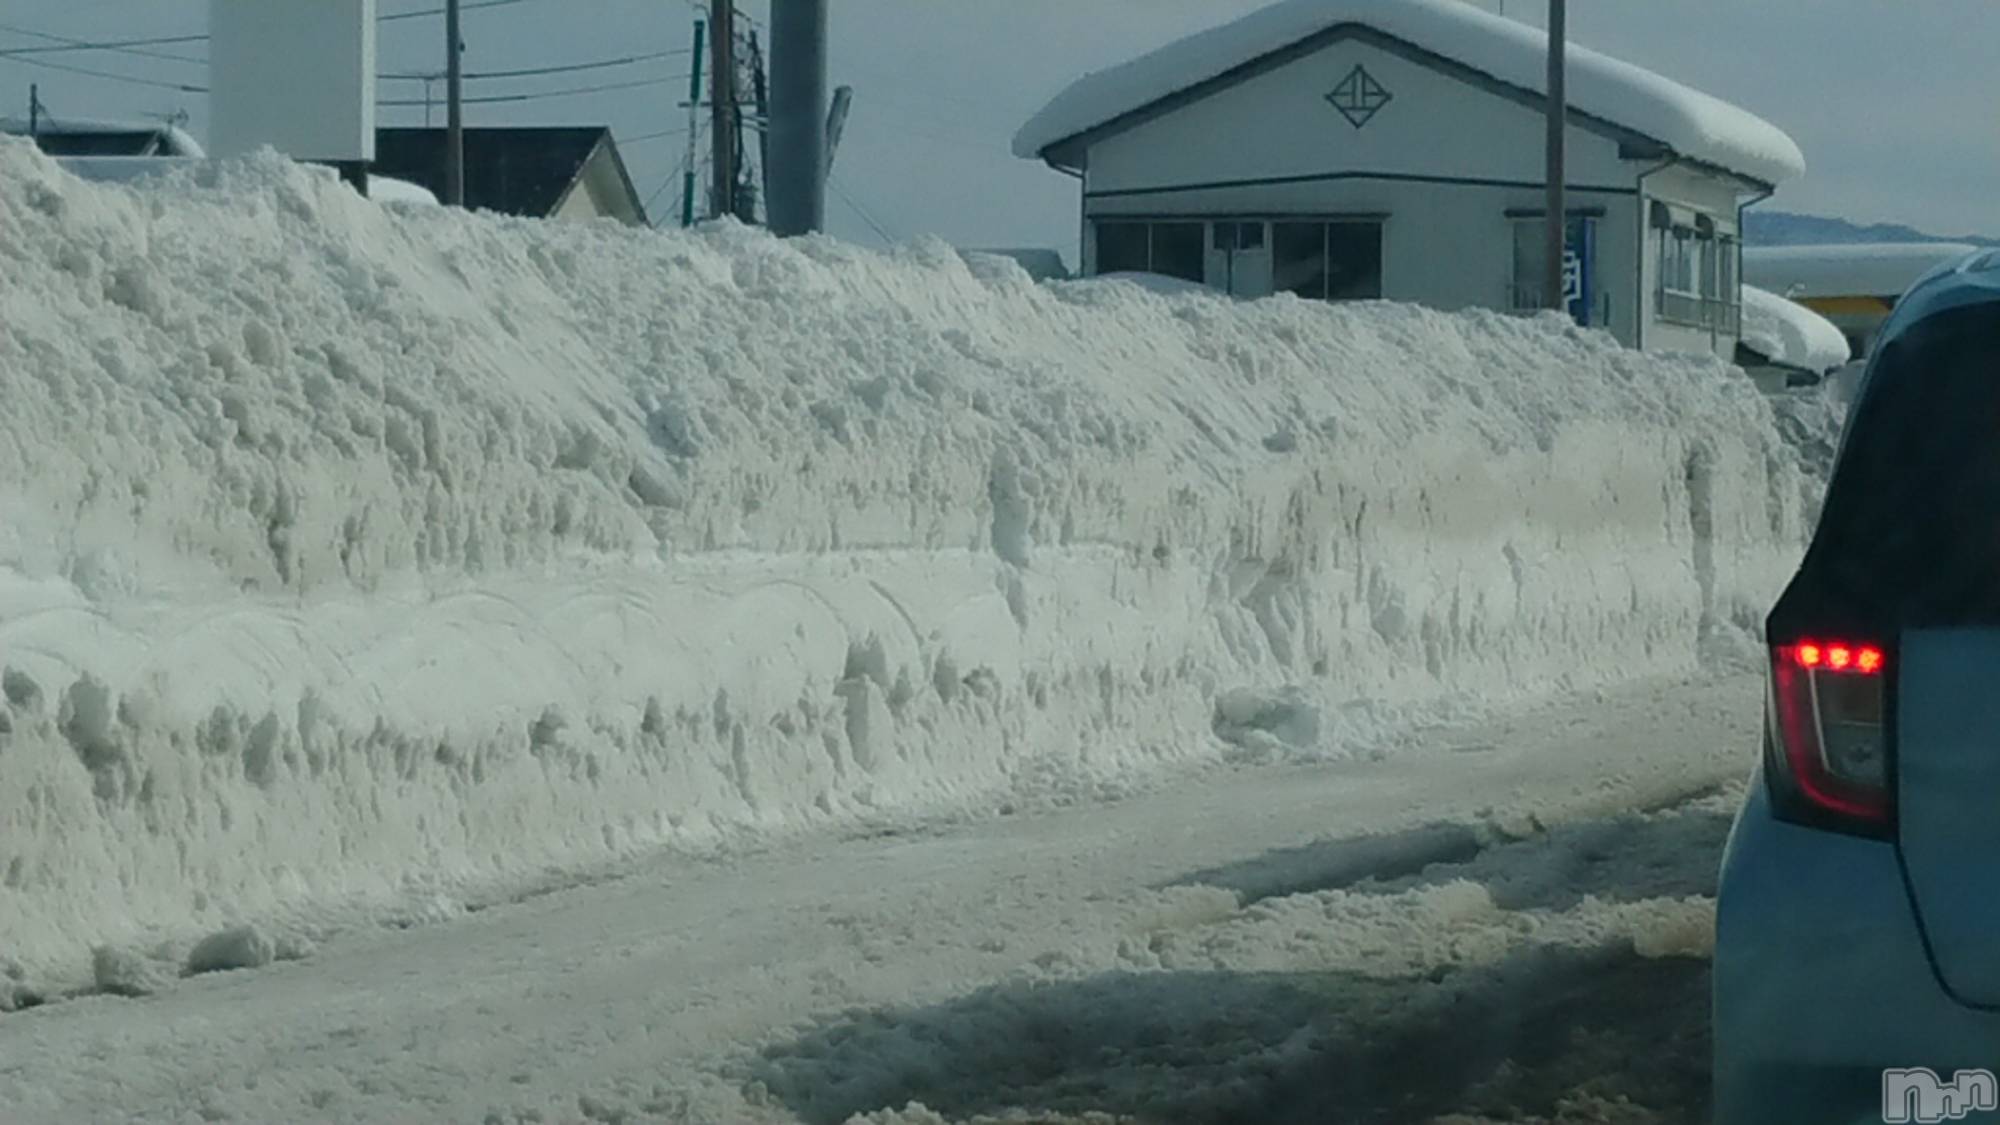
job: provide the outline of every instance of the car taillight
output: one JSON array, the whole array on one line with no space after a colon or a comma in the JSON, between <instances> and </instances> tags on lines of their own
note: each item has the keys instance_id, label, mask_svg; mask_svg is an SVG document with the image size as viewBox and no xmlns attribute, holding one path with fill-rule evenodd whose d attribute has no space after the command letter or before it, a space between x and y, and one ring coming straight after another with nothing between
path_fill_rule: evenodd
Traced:
<instances>
[{"instance_id":1,"label":"car taillight","mask_svg":"<svg viewBox=\"0 0 2000 1125\"><path fill-rule=\"evenodd\" d=\"M1884 720L1888 658L1883 648L1873 644L1832 640L1807 640L1772 648L1771 740L1788 799L1778 802L1780 815L1817 826L1869 835L1883 835L1894 817Z\"/></svg>"}]
</instances>

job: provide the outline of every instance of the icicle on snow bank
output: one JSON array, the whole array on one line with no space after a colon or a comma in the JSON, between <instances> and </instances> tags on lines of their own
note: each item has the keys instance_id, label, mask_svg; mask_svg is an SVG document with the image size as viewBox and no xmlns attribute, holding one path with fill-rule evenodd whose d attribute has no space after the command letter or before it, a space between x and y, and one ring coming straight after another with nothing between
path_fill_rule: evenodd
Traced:
<instances>
[{"instance_id":1,"label":"icicle on snow bank","mask_svg":"<svg viewBox=\"0 0 2000 1125\"><path fill-rule=\"evenodd\" d=\"M43 975L76 972L99 943L169 950L249 920L315 926L365 910L422 910L663 845L712 848L741 835L843 820L994 807L1023 790L1086 794L1168 765L1232 755L1335 755L1424 717L1633 677L1682 672L1753 622L1798 552L1811 488L1748 384L1712 360L1646 358L1550 320L1154 295L1112 284L1036 287L1015 267L925 243L885 256L822 240L780 243L741 228L665 234L381 208L270 157L140 188L86 185L14 142L0 144L0 862L0 956Z\"/></svg>"}]
</instances>

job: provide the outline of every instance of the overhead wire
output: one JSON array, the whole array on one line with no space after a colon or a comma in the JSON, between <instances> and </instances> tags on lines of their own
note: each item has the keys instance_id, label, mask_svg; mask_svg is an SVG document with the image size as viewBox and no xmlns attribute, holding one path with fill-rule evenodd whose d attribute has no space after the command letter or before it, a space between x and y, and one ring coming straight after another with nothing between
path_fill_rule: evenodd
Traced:
<instances>
[{"instance_id":1,"label":"overhead wire","mask_svg":"<svg viewBox=\"0 0 2000 1125\"><path fill-rule=\"evenodd\" d=\"M672 129L638 135L630 137L618 138L618 142L621 146L628 147L639 144L663 139L685 137L689 130L685 127Z\"/></svg>"},{"instance_id":2,"label":"overhead wire","mask_svg":"<svg viewBox=\"0 0 2000 1125\"><path fill-rule=\"evenodd\" d=\"M0 58L18 58L24 56L82 51L105 51L128 52L138 48L208 42L212 38L207 32L101 41L79 40L16 28L9 28L13 33L61 41L54 45L30 47L0 48ZM376 22L385 23L442 15L446 11L441 6L419 10L379 15ZM461 7L463 12L520 4L528 0L471 0ZM179 56L170 56L179 61L196 61Z\"/></svg>"},{"instance_id":3,"label":"overhead wire","mask_svg":"<svg viewBox=\"0 0 2000 1125\"><path fill-rule=\"evenodd\" d=\"M678 182L683 182L690 166L689 156L684 153L674 170L650 196L645 203L643 210L652 215L654 205L670 186ZM696 129L695 138L697 145L705 133L705 127ZM656 220L653 224L656 228L662 224ZM680 133L685 134L688 130L682 129ZM635 141L647 138L634 138Z\"/></svg>"},{"instance_id":4,"label":"overhead wire","mask_svg":"<svg viewBox=\"0 0 2000 1125\"><path fill-rule=\"evenodd\" d=\"M638 55L598 60L590 62L496 71L468 72L462 76L466 81L546 76L613 68L658 60L692 53L690 48L681 48ZM444 77L443 73L388 73L377 75L382 80L398 80L434 81Z\"/></svg>"},{"instance_id":5,"label":"overhead wire","mask_svg":"<svg viewBox=\"0 0 2000 1125\"><path fill-rule=\"evenodd\" d=\"M0 50L0 56L7 56L80 51L104 51L205 66L207 60L191 56L151 50L145 48L94 44L89 41L30 29L0 22L0 32L43 40L60 46L19 48Z\"/></svg>"},{"instance_id":6,"label":"overhead wire","mask_svg":"<svg viewBox=\"0 0 2000 1125\"><path fill-rule=\"evenodd\" d=\"M892 244L897 241L896 237L888 232L881 223L877 221L870 211L844 189L839 179L830 174L827 178L828 187L886 243Z\"/></svg>"},{"instance_id":7,"label":"overhead wire","mask_svg":"<svg viewBox=\"0 0 2000 1125\"><path fill-rule=\"evenodd\" d=\"M163 89L186 93L209 93L206 86L152 79L97 70L35 57L21 57L12 60L25 65L112 81Z\"/></svg>"},{"instance_id":8,"label":"overhead wire","mask_svg":"<svg viewBox=\"0 0 2000 1125\"><path fill-rule=\"evenodd\" d=\"M379 23L393 22L412 19L444 15L447 10L443 7L434 7L421 10L381 15L376 18ZM472 0L461 5L461 12L513 5L525 2L525 0Z\"/></svg>"},{"instance_id":9,"label":"overhead wire","mask_svg":"<svg viewBox=\"0 0 2000 1125\"><path fill-rule=\"evenodd\" d=\"M462 105L529 102L657 86L687 80L688 75L678 75L556 90L499 95L487 95L462 98ZM435 99L379 99L376 104L382 107L422 107L436 104Z\"/></svg>"}]
</instances>

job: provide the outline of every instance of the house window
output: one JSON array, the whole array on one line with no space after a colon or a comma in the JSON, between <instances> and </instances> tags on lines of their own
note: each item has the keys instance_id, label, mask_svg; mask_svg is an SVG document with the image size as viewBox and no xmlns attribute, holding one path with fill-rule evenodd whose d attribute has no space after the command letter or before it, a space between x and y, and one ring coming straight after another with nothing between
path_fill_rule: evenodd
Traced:
<instances>
[{"instance_id":1,"label":"house window","mask_svg":"<svg viewBox=\"0 0 2000 1125\"><path fill-rule=\"evenodd\" d=\"M1696 326L1703 323L1703 295L1700 288L1701 267L1698 257L1696 232L1692 227L1677 224L1657 230L1658 271L1657 312L1661 319Z\"/></svg>"},{"instance_id":2,"label":"house window","mask_svg":"<svg viewBox=\"0 0 2000 1125\"><path fill-rule=\"evenodd\" d=\"M1566 263L1565 283L1573 287L1569 303L1572 312L1584 325L1608 321L1608 306L1596 294L1595 216L1572 214L1568 220L1565 236L1569 259ZM1548 307L1545 297L1546 265L1546 223L1542 216L1515 218L1513 224L1513 279L1511 296L1513 309L1520 312L1537 311Z\"/></svg>"},{"instance_id":3,"label":"house window","mask_svg":"<svg viewBox=\"0 0 2000 1125\"><path fill-rule=\"evenodd\" d=\"M1696 215L1690 223L1675 222L1655 229L1659 279L1656 296L1656 311L1662 320L1733 334L1740 331L1741 313L1737 236L1719 229L1709 216Z\"/></svg>"},{"instance_id":4,"label":"house window","mask_svg":"<svg viewBox=\"0 0 2000 1125\"><path fill-rule=\"evenodd\" d=\"M1212 244L1215 250L1225 252L1261 250L1265 242L1265 224L1261 222L1232 222L1224 221L1213 224Z\"/></svg>"},{"instance_id":5,"label":"house window","mask_svg":"<svg viewBox=\"0 0 2000 1125\"><path fill-rule=\"evenodd\" d=\"M1739 250L1735 236L1724 234L1717 238L1717 291L1713 308L1714 322L1721 331L1730 334L1741 333L1741 286L1738 274Z\"/></svg>"},{"instance_id":6,"label":"house window","mask_svg":"<svg viewBox=\"0 0 2000 1125\"><path fill-rule=\"evenodd\" d=\"M1101 274L1139 272L1147 272L1150 267L1149 224L1130 222L1098 222L1096 226L1096 272Z\"/></svg>"},{"instance_id":7,"label":"house window","mask_svg":"<svg viewBox=\"0 0 2000 1125\"><path fill-rule=\"evenodd\" d=\"M1096 225L1096 273L1101 274L1132 272L1150 272L1199 283L1205 280L1205 225L1200 222L1099 221Z\"/></svg>"},{"instance_id":8,"label":"house window","mask_svg":"<svg viewBox=\"0 0 2000 1125\"><path fill-rule=\"evenodd\" d=\"M1205 224L1198 222L1151 223L1151 272L1197 283L1204 283L1206 270L1205 243Z\"/></svg>"},{"instance_id":9,"label":"house window","mask_svg":"<svg viewBox=\"0 0 2000 1125\"><path fill-rule=\"evenodd\" d=\"M1289 292L1305 298L1334 301L1379 299L1382 295L1383 224L1378 220L1273 222L1271 236L1275 292Z\"/></svg>"}]
</instances>

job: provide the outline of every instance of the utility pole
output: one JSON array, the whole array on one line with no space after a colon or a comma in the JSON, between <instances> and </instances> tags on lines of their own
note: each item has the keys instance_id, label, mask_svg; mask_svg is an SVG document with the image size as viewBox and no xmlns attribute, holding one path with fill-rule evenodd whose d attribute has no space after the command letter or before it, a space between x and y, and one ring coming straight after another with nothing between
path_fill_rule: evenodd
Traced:
<instances>
[{"instance_id":1,"label":"utility pole","mask_svg":"<svg viewBox=\"0 0 2000 1125\"><path fill-rule=\"evenodd\" d=\"M813 233L824 229L829 115L827 68L828 0L771 0L772 75L770 132L773 164L768 212L772 231L783 238Z\"/></svg>"},{"instance_id":2,"label":"utility pole","mask_svg":"<svg viewBox=\"0 0 2000 1125\"><path fill-rule=\"evenodd\" d=\"M39 139L39 125L41 114L41 103L39 97L38 84L30 84L30 111L29 118L31 139Z\"/></svg>"},{"instance_id":3,"label":"utility pole","mask_svg":"<svg viewBox=\"0 0 2000 1125\"><path fill-rule=\"evenodd\" d=\"M753 102L757 120L758 152L758 168L761 181L759 195L764 202L768 221L771 182L770 169L770 111L767 76L761 44L754 28L749 35L749 44Z\"/></svg>"},{"instance_id":4,"label":"utility pole","mask_svg":"<svg viewBox=\"0 0 2000 1125\"><path fill-rule=\"evenodd\" d=\"M712 216L718 218L735 214L736 154L736 132L734 126L736 91L734 0L711 0L711 74Z\"/></svg>"},{"instance_id":5,"label":"utility pole","mask_svg":"<svg viewBox=\"0 0 2000 1125\"><path fill-rule=\"evenodd\" d=\"M447 73L446 204L456 207L464 207L463 93L461 17L461 0L446 0Z\"/></svg>"},{"instance_id":6,"label":"utility pole","mask_svg":"<svg viewBox=\"0 0 2000 1125\"><path fill-rule=\"evenodd\" d=\"M732 215L747 225L754 225L757 220L757 205L761 193L760 186L752 179L748 159L748 146L745 133L747 115L742 110L742 105L736 104L734 113L735 137L733 150L735 178L731 195ZM753 54L755 49L754 30L750 35L749 51Z\"/></svg>"},{"instance_id":7,"label":"utility pole","mask_svg":"<svg viewBox=\"0 0 2000 1125\"><path fill-rule=\"evenodd\" d=\"M1566 129L1567 107L1566 78L1566 0L1550 0L1548 35L1547 166L1545 289L1547 307L1556 310L1566 310L1565 257L1568 224L1566 206Z\"/></svg>"},{"instance_id":8,"label":"utility pole","mask_svg":"<svg viewBox=\"0 0 2000 1125\"><path fill-rule=\"evenodd\" d=\"M698 18L694 25L692 48L693 61L688 100L688 114L687 146L684 170L681 225L685 228L694 225L696 213L697 164L699 156L699 115L701 104L706 24Z\"/></svg>"}]
</instances>

